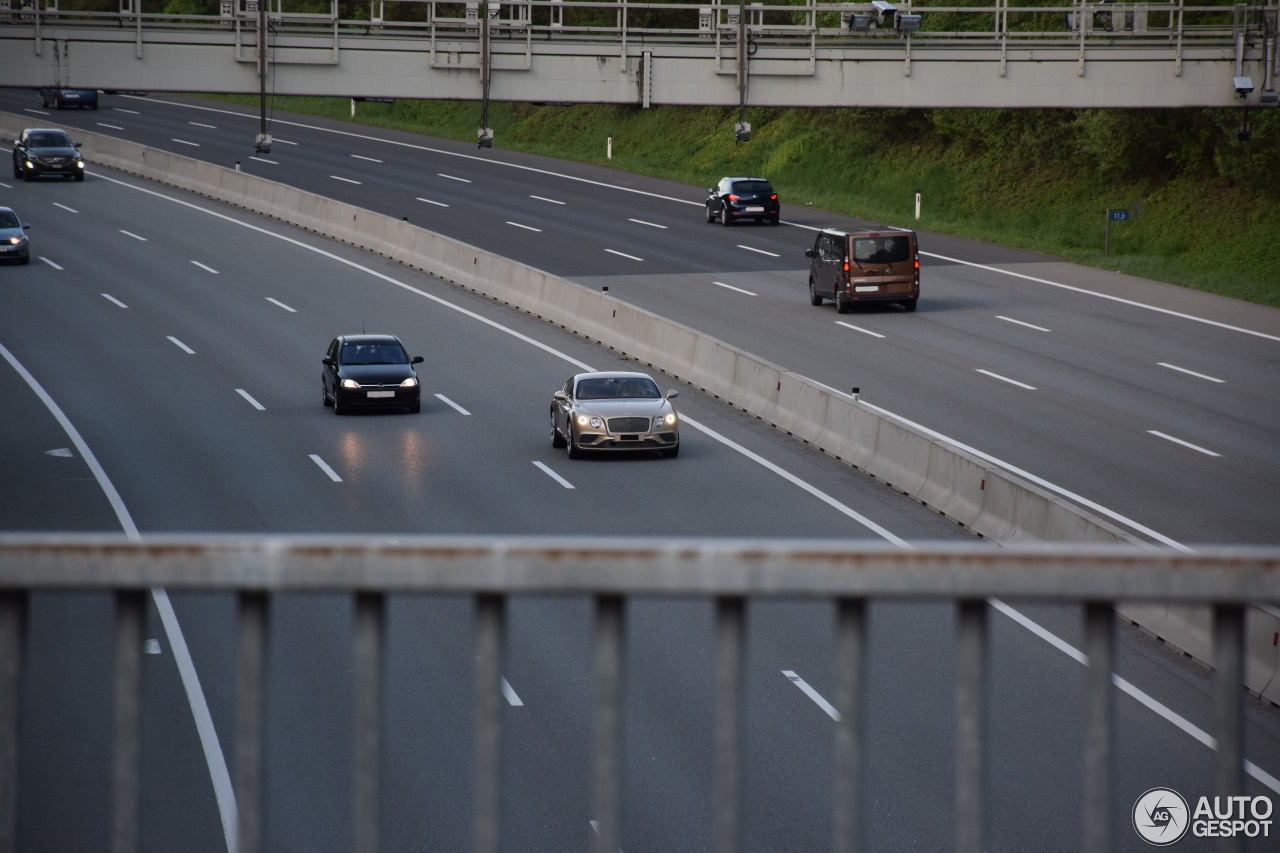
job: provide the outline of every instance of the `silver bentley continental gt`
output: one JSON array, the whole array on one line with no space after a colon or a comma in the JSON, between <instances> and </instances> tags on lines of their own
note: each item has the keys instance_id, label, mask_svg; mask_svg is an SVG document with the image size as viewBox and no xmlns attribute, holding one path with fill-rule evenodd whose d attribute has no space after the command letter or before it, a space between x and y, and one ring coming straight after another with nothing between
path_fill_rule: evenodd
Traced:
<instances>
[{"instance_id":1,"label":"silver bentley continental gt","mask_svg":"<svg viewBox=\"0 0 1280 853\"><path fill-rule=\"evenodd\" d=\"M658 450L663 456L674 457L679 453L679 419L670 401L679 394L674 389L663 395L652 378L645 374L632 372L596 372L573 375L555 395L550 408L552 446L559 448L567 447L569 458L579 458L587 451L617 451Z\"/></svg>"}]
</instances>

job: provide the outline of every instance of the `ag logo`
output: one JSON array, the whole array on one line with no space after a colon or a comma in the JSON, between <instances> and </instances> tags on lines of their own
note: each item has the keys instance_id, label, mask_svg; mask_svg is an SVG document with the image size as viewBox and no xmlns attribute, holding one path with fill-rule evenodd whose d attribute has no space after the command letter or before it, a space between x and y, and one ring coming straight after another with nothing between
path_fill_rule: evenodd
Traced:
<instances>
[{"instance_id":1,"label":"ag logo","mask_svg":"<svg viewBox=\"0 0 1280 853\"><path fill-rule=\"evenodd\" d=\"M1139 836L1145 841L1155 846L1169 846L1180 840L1187 832L1190 822L1189 810L1185 799L1174 790L1160 787L1148 790L1133 804L1132 823Z\"/></svg>"}]
</instances>

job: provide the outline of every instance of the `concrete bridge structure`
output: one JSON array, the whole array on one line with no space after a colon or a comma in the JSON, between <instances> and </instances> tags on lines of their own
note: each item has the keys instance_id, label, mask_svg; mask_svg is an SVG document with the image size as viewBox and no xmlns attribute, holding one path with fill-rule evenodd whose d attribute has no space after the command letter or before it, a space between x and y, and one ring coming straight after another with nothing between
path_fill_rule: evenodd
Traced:
<instances>
[{"instance_id":1,"label":"concrete bridge structure","mask_svg":"<svg viewBox=\"0 0 1280 853\"><path fill-rule=\"evenodd\" d=\"M1014 7L1004 0L982 7L913 6L909 0L899 3L645 3L592 0L515 0L511 2L439 2L435 0L263 0L208 0L209 15L163 14L160 0L119 0L119 9L90 12L87 0L0 0L0 83L7 86L366 97L572 103L935 108L1230 107L1274 105L1280 61L1277 42L1280 1L1192 7L1177 3L1083 2Z\"/></svg>"}]
</instances>

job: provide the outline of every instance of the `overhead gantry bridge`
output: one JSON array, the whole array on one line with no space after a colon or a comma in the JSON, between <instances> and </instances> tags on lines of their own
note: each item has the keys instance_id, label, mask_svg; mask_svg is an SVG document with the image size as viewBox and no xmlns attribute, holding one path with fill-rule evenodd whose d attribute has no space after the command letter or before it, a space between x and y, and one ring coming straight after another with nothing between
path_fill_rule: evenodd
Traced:
<instances>
[{"instance_id":1,"label":"overhead gantry bridge","mask_svg":"<svg viewBox=\"0 0 1280 853\"><path fill-rule=\"evenodd\" d=\"M11 86L393 98L535 102L755 106L940 108L1235 107L1276 103L1278 1L1191 7L1179 3L1079 2L1042 5L924 6L880 0L869 4L791 3L663 3L587 0L515 0L511 2L440 2L424 0L207 0L207 14L182 15L163 12L160 0L105 0L111 10L99 12L104 0L0 0L0 81Z\"/></svg>"}]
</instances>

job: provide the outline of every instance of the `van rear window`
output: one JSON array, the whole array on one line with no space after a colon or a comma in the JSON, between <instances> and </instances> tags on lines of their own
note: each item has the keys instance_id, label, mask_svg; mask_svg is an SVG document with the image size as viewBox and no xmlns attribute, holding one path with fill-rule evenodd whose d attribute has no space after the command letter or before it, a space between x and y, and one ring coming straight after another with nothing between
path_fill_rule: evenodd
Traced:
<instances>
[{"instance_id":1,"label":"van rear window","mask_svg":"<svg viewBox=\"0 0 1280 853\"><path fill-rule=\"evenodd\" d=\"M855 261L860 264L884 264L901 262L910 260L910 239L905 236L881 236L875 237L853 239L853 253Z\"/></svg>"}]
</instances>

